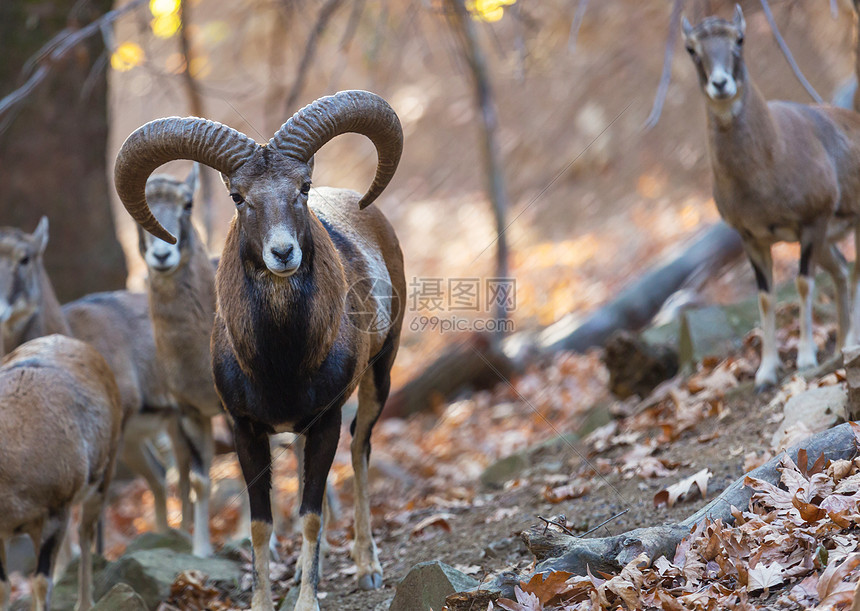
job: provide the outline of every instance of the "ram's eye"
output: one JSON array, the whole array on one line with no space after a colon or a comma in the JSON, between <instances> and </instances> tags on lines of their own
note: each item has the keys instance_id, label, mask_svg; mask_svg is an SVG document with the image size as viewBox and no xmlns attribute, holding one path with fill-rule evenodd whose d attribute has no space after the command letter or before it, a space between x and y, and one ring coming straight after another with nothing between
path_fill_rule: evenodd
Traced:
<instances>
[{"instance_id":1,"label":"ram's eye","mask_svg":"<svg viewBox=\"0 0 860 611\"><path fill-rule=\"evenodd\" d=\"M696 54L695 50L691 47L686 47L687 52L688 52L691 57L695 57L696 55Z\"/></svg>"},{"instance_id":2,"label":"ram's eye","mask_svg":"<svg viewBox=\"0 0 860 611\"><path fill-rule=\"evenodd\" d=\"M310 187L311 186L310 182L305 182L302 186L300 190L302 194L306 195L309 193Z\"/></svg>"},{"instance_id":3,"label":"ram's eye","mask_svg":"<svg viewBox=\"0 0 860 611\"><path fill-rule=\"evenodd\" d=\"M189 201L184 206L184 210L187 211L191 211L193 202Z\"/></svg>"},{"instance_id":4,"label":"ram's eye","mask_svg":"<svg viewBox=\"0 0 860 611\"><path fill-rule=\"evenodd\" d=\"M742 34L738 36L737 42L738 46L742 46L744 41L744 35Z\"/></svg>"},{"instance_id":5,"label":"ram's eye","mask_svg":"<svg viewBox=\"0 0 860 611\"><path fill-rule=\"evenodd\" d=\"M29 255L26 255L21 258L19 263L22 265L25 265L29 263L30 259Z\"/></svg>"},{"instance_id":6,"label":"ram's eye","mask_svg":"<svg viewBox=\"0 0 860 611\"><path fill-rule=\"evenodd\" d=\"M237 193L231 193L230 196L236 205L240 205L244 203L244 199Z\"/></svg>"}]
</instances>

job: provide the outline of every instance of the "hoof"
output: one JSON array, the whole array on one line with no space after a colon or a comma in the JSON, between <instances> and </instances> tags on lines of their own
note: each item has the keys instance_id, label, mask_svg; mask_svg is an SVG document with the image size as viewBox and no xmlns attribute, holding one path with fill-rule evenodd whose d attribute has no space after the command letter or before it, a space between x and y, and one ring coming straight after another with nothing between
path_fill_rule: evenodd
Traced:
<instances>
[{"instance_id":1,"label":"hoof","mask_svg":"<svg viewBox=\"0 0 860 611\"><path fill-rule=\"evenodd\" d=\"M813 354L812 356L806 355L804 356L798 356L797 363L797 368L801 371L810 369L814 368L818 366L817 358Z\"/></svg>"},{"instance_id":2,"label":"hoof","mask_svg":"<svg viewBox=\"0 0 860 611\"><path fill-rule=\"evenodd\" d=\"M777 385L773 382L769 381L765 381L760 383L756 383L754 390L756 394L761 394L768 391L773 390Z\"/></svg>"},{"instance_id":3,"label":"hoof","mask_svg":"<svg viewBox=\"0 0 860 611\"><path fill-rule=\"evenodd\" d=\"M358 581L358 585L361 590L372 590L381 588L383 584L382 574L378 572L372 572L374 573L359 576Z\"/></svg>"}]
</instances>

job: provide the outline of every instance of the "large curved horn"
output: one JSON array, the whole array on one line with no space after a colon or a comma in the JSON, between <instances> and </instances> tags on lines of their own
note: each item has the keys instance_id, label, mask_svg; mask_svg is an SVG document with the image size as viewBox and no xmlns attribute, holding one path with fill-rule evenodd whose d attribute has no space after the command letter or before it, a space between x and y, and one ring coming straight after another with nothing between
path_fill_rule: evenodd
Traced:
<instances>
[{"instance_id":1,"label":"large curved horn","mask_svg":"<svg viewBox=\"0 0 860 611\"><path fill-rule=\"evenodd\" d=\"M306 162L328 141L342 133L353 132L367 136L376 146L378 157L378 164L374 181L359 203L360 208L368 206L381 194L395 173L402 152L403 138L400 122L395 112L385 100L377 95L366 91L355 90L341 92L317 100L300 110L282 126L269 142L271 148L289 157Z\"/></svg>"},{"instance_id":2,"label":"large curved horn","mask_svg":"<svg viewBox=\"0 0 860 611\"><path fill-rule=\"evenodd\" d=\"M152 214L145 198L145 185L150 174L160 165L176 159L189 159L202 163L228 175L256 155L261 147L255 141L234 129L216 122L196 117L170 117L152 121L139 128L126 139L117 156L115 167L115 188L126 210L143 228L162 240L175 244L176 238L165 230Z\"/></svg>"}]
</instances>

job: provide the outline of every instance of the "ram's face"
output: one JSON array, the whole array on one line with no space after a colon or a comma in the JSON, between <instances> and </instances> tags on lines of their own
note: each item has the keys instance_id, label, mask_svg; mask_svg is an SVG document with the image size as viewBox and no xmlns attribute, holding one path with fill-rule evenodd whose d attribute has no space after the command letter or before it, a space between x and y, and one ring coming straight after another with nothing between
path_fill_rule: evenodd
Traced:
<instances>
[{"instance_id":1,"label":"ram's face","mask_svg":"<svg viewBox=\"0 0 860 611\"><path fill-rule=\"evenodd\" d=\"M171 234L177 237L176 244L170 244L138 228L139 236L139 249L151 273L170 273L179 267L183 253L187 248L190 234L192 230L191 215L196 177L181 182L164 175L154 175L147 181L146 198L154 215Z\"/></svg>"},{"instance_id":2,"label":"ram's face","mask_svg":"<svg viewBox=\"0 0 860 611\"><path fill-rule=\"evenodd\" d=\"M267 149L259 161L246 164L232 175L223 177L229 193L236 207L244 252L243 256L260 269L280 277L288 277L297 272L303 262L303 252L308 247L310 238L310 214L308 206L308 198L311 182L312 163L304 163L281 156L270 155Z\"/></svg>"},{"instance_id":3,"label":"ram's face","mask_svg":"<svg viewBox=\"0 0 860 611\"><path fill-rule=\"evenodd\" d=\"M743 49L745 25L742 13L738 7L732 22L710 17L694 28L685 19L683 25L686 48L696 68L702 90L713 103L722 104L736 100L741 93L744 75L743 66Z\"/></svg>"},{"instance_id":4,"label":"ram's face","mask_svg":"<svg viewBox=\"0 0 860 611\"><path fill-rule=\"evenodd\" d=\"M13 228L0 228L0 325L5 333L11 332L17 321L26 320L38 308L42 298L41 291L41 276L43 269L42 257L48 241L48 220L43 216L37 228L32 235Z\"/></svg>"}]
</instances>

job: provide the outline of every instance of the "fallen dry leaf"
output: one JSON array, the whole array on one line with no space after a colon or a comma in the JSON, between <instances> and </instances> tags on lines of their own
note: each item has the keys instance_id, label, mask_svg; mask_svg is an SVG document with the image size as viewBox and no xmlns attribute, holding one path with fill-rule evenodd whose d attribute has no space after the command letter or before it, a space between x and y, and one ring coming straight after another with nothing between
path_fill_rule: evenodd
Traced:
<instances>
[{"instance_id":1,"label":"fallen dry leaf","mask_svg":"<svg viewBox=\"0 0 860 611\"><path fill-rule=\"evenodd\" d=\"M568 484L554 488L547 486L543 492L544 499L551 503L558 503L567 500L579 498L590 492L591 488L591 484L586 481L578 480Z\"/></svg>"},{"instance_id":2,"label":"fallen dry leaf","mask_svg":"<svg viewBox=\"0 0 860 611\"><path fill-rule=\"evenodd\" d=\"M766 594L771 587L778 585L783 583L783 575L784 567L777 562L767 565L760 563L748 570L748 587L750 591L764 590Z\"/></svg>"},{"instance_id":3,"label":"fallen dry leaf","mask_svg":"<svg viewBox=\"0 0 860 611\"><path fill-rule=\"evenodd\" d=\"M451 526L449 520L453 518L453 515L448 513L437 513L423 519L411 529L411 536L417 536L422 534L427 529L431 527L437 527L447 532L451 532Z\"/></svg>"},{"instance_id":4,"label":"fallen dry leaf","mask_svg":"<svg viewBox=\"0 0 860 611\"><path fill-rule=\"evenodd\" d=\"M671 507L680 500L690 500L692 497L690 493L694 485L703 499L706 497L708 481L713 474L708 468L704 468L691 476L671 485L657 493L654 498L654 503L657 507L664 505Z\"/></svg>"}]
</instances>

